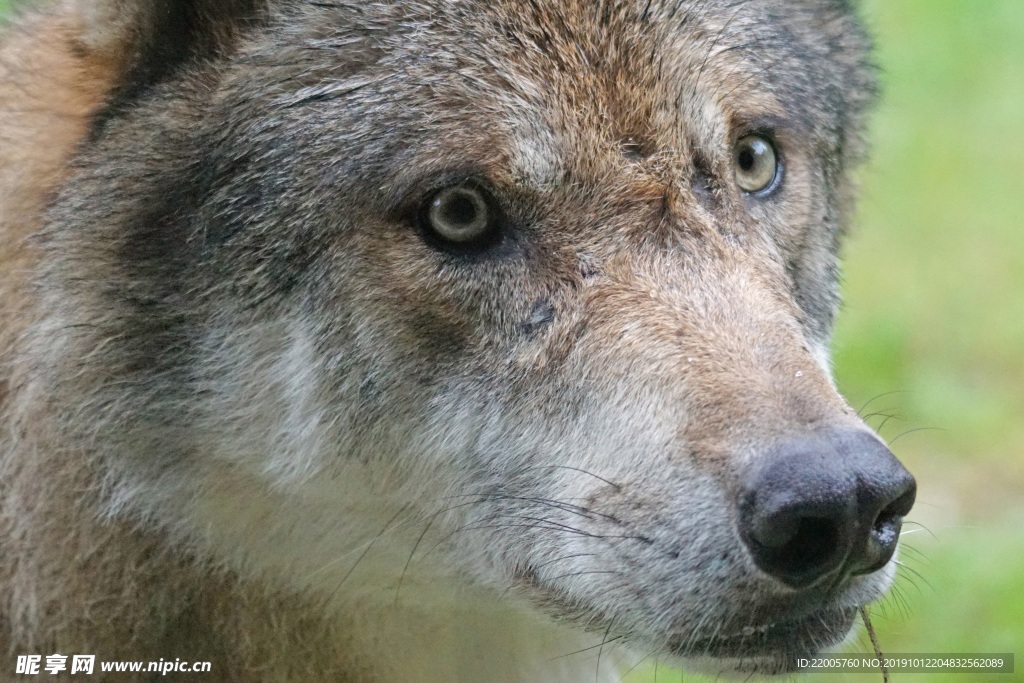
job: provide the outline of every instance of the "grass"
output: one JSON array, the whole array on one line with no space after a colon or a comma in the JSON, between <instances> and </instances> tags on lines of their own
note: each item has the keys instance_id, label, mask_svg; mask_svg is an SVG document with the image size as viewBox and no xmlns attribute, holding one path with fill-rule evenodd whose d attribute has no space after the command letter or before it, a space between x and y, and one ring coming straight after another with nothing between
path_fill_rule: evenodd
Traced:
<instances>
[{"instance_id":1,"label":"grass","mask_svg":"<svg viewBox=\"0 0 1024 683\"><path fill-rule=\"evenodd\" d=\"M858 406L886 391L869 409L896 415L881 430L919 479L919 503L911 517L929 530L910 524L903 558L909 568L898 580L896 594L876 610L874 619L883 647L890 652L1009 652L1024 642L1024 424L1024 86L1024 4L1019 0L866 0L862 12L877 37L885 94L872 126L874 158L863 171L864 191L857 231L846 249L845 306L835 337L836 374L843 392ZM820 683L881 681L880 674L818 675L809 678ZM926 681L963 683L972 677L939 673ZM654 681L651 671L637 671L629 677L636 683ZM1022 680L1014 676L989 676L985 681ZM661 667L659 680L680 680ZM871 651L865 637L854 649ZM893 680L925 680L896 673Z\"/></svg>"}]
</instances>

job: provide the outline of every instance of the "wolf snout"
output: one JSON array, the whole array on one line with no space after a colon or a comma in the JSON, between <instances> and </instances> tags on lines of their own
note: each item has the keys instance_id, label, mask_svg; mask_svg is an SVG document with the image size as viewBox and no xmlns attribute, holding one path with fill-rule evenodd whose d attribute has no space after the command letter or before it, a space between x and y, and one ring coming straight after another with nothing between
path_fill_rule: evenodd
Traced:
<instances>
[{"instance_id":1,"label":"wolf snout","mask_svg":"<svg viewBox=\"0 0 1024 683\"><path fill-rule=\"evenodd\" d=\"M739 505L740 534L758 568L792 588L804 588L841 575L866 574L882 568L895 553L903 518L913 506L917 487L913 477L878 439L863 430L835 430L792 439L776 447L761 461L741 493Z\"/></svg>"}]
</instances>

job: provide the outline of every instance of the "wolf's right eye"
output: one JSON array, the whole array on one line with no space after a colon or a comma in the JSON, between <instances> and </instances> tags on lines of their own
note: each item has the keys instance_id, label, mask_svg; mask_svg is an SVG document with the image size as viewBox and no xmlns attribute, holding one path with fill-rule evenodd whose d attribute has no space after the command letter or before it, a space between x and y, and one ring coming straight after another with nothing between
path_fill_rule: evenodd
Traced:
<instances>
[{"instance_id":1,"label":"wolf's right eye","mask_svg":"<svg viewBox=\"0 0 1024 683\"><path fill-rule=\"evenodd\" d=\"M775 148L769 140L759 135L749 135L739 140L734 151L734 159L735 175L737 183L743 191L752 194L765 193L776 185L780 171L779 161Z\"/></svg>"},{"instance_id":2,"label":"wolf's right eye","mask_svg":"<svg viewBox=\"0 0 1024 683\"><path fill-rule=\"evenodd\" d=\"M445 188L433 194L425 206L421 219L425 226L434 237L451 246L458 247L479 247L490 241L497 231L497 212L493 209L490 197L483 190L471 185L462 184Z\"/></svg>"}]
</instances>

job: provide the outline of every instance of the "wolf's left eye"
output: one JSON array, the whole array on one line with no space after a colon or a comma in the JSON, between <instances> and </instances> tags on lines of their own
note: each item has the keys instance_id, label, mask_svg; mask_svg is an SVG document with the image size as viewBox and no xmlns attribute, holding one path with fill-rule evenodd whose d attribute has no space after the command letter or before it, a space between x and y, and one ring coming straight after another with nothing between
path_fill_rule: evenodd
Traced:
<instances>
[{"instance_id":1,"label":"wolf's left eye","mask_svg":"<svg viewBox=\"0 0 1024 683\"><path fill-rule=\"evenodd\" d=\"M496 220L489 197L484 191L471 185L455 185L436 192L429 200L424 208L422 221L433 236L452 246L462 247L480 245L492 236Z\"/></svg>"},{"instance_id":2,"label":"wolf's left eye","mask_svg":"<svg viewBox=\"0 0 1024 683\"><path fill-rule=\"evenodd\" d=\"M743 191L750 193L762 192L770 188L775 184L780 172L776 151L771 142L759 135L748 135L738 141L734 150L734 160L736 182Z\"/></svg>"}]
</instances>

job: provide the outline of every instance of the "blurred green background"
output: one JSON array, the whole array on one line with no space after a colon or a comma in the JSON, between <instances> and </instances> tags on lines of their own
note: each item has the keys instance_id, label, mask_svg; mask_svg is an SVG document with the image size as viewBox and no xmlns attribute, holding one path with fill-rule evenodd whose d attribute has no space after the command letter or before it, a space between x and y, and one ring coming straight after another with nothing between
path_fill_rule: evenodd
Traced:
<instances>
[{"instance_id":1,"label":"blurred green background","mask_svg":"<svg viewBox=\"0 0 1024 683\"><path fill-rule=\"evenodd\" d=\"M846 249L845 302L834 345L838 384L856 407L873 400L865 412L919 479L919 501L905 530L901 574L893 594L872 612L882 645L888 652L1014 652L1024 656L1024 417L1024 0L867 0L861 12L876 37L885 93L872 125L873 158L862 172L864 191L856 230ZM893 674L893 681L973 681L979 676L956 674ZM881 681L880 674L815 674L805 679L824 683ZM1013 675L985 675L982 681L1024 680L1024 659ZM654 674L639 668L627 678L637 683L654 681ZM681 674L659 667L658 680L678 681ZM870 652L866 636L852 649Z\"/></svg>"}]
</instances>

